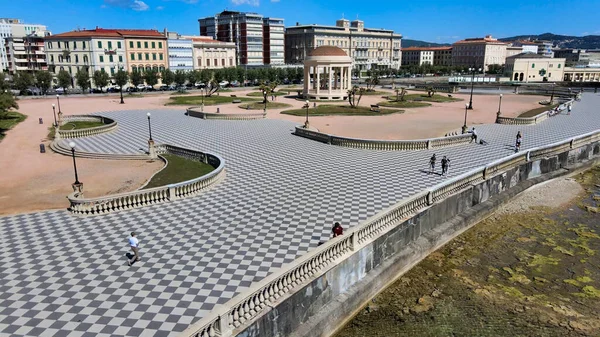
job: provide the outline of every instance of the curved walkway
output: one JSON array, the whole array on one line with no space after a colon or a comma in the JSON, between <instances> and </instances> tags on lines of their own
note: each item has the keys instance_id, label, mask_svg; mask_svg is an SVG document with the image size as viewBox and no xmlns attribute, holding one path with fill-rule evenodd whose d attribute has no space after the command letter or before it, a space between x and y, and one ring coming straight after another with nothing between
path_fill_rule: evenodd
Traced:
<instances>
[{"instance_id":1,"label":"curved walkway","mask_svg":"<svg viewBox=\"0 0 600 337\"><path fill-rule=\"evenodd\" d=\"M353 226L401 199L440 182L445 178L424 173L430 154L448 155L452 161L450 177L510 154L517 130L523 133L523 149L551 143L600 128L600 95L586 94L581 102L575 104L571 115L558 115L541 124L528 126L492 125L478 126L479 135L491 144L486 146L471 144L439 150L404 152L373 151L331 146L292 135L295 124L279 120L233 121L202 120L164 110L152 111L152 134L156 141L221 155L228 164L228 176L219 186L191 199L124 212L84 218L73 216L66 211L48 211L0 218L0 327L0 335L26 336L30 335L78 336L86 331L99 336L152 335L161 336L174 335L256 281L328 238L331 224L337 220L347 227ZM147 146L147 120L145 111L99 112L118 121L119 129L111 133L76 140L81 150L127 154L142 152ZM142 261L131 268L126 263L128 233L133 230L139 233ZM85 172L80 172L80 178L85 184Z\"/></svg>"}]
</instances>

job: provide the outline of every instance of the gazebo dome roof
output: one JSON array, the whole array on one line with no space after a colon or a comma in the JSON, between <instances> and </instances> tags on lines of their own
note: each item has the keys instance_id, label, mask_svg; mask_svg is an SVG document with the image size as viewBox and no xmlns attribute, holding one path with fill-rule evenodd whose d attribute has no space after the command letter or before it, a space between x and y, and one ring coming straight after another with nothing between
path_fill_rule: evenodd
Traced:
<instances>
[{"instance_id":1,"label":"gazebo dome roof","mask_svg":"<svg viewBox=\"0 0 600 337\"><path fill-rule=\"evenodd\" d=\"M338 47L332 46L320 46L313 50L309 53L309 56L347 56L347 54L345 51Z\"/></svg>"}]
</instances>

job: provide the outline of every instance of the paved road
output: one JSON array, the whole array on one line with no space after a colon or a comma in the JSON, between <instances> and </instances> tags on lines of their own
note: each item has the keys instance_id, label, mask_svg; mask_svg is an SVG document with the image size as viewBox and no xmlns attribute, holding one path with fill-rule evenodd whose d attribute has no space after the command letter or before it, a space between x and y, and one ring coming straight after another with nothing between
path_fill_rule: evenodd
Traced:
<instances>
[{"instance_id":1,"label":"paved road","mask_svg":"<svg viewBox=\"0 0 600 337\"><path fill-rule=\"evenodd\" d=\"M442 176L423 174L432 151L408 152L371 151L330 146L291 135L294 123L277 120L239 121L209 121L184 116L183 111L152 110L153 138L159 143L167 143L222 155L226 162L227 176L220 184L196 197L171 203L94 217L76 217L62 210L0 217L0 336L23 336L110 336L174 335L240 291L327 239L332 222L339 221L346 227L351 227L402 199L442 181ZM560 115L535 126L477 125L481 136L491 144L487 146L472 144L435 151L438 156L447 155L452 159L450 177L510 154L517 130L523 133L523 149L550 143L600 128L600 95L586 94L581 102L576 104L571 115ZM98 112L117 120L120 126L116 132L77 140L79 148L88 151L119 153L136 153L146 148L147 130L146 111ZM130 268L126 261L128 233L133 230L139 233L142 260ZM80 172L80 178L85 184L85 172Z\"/></svg>"}]
</instances>

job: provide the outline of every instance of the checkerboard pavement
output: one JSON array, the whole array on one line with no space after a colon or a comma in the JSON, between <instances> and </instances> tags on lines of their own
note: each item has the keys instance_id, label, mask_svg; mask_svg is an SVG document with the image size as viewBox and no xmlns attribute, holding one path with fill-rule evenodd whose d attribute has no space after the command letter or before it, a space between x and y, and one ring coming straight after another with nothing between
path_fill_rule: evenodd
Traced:
<instances>
[{"instance_id":1,"label":"checkerboard pavement","mask_svg":"<svg viewBox=\"0 0 600 337\"><path fill-rule=\"evenodd\" d=\"M152 110L152 128L154 141L191 148L221 155L226 161L227 177L216 186L193 198L100 216L78 217L61 210L0 217L0 336L173 336L255 282L288 263L329 237L331 224L339 220L346 228L355 226L377 212L447 178L425 173L430 154L447 155L452 161L449 178L512 153L517 130L523 133L523 149L551 143L600 128L600 95L587 94L575 105L571 116L560 115L534 126L477 125L479 136L490 143L486 146L473 144L432 151L398 152L372 151L331 146L291 135L295 124L279 120L235 121L213 121L187 117L182 111ZM147 147L146 111L98 112L119 122L116 132L76 140L79 150L106 153L139 153ZM127 264L127 239L130 231L139 232L141 260L130 268ZM79 174L85 184L85 172Z\"/></svg>"}]
</instances>

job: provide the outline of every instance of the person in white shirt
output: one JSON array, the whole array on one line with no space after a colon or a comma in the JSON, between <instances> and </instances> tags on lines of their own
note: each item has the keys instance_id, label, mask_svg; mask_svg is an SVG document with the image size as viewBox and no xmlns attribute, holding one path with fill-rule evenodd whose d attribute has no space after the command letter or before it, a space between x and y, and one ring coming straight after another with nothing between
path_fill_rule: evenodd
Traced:
<instances>
[{"instance_id":1,"label":"person in white shirt","mask_svg":"<svg viewBox=\"0 0 600 337\"><path fill-rule=\"evenodd\" d=\"M134 255L131 260L128 260L128 263L130 267L134 262L139 261L140 261L139 250L139 240L134 236L136 236L135 232L131 232L131 236L129 239L129 244L131 248L131 249L134 253Z\"/></svg>"}]
</instances>

